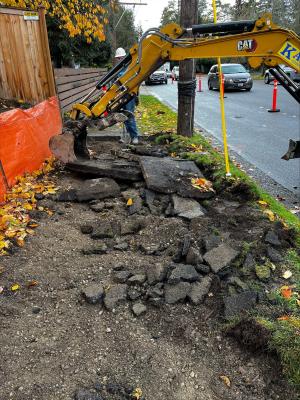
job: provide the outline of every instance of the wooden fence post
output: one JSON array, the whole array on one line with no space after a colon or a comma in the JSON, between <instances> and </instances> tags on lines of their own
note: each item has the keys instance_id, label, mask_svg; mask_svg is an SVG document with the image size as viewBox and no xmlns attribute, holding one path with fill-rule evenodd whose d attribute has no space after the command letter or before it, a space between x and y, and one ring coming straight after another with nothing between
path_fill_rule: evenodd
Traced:
<instances>
[{"instance_id":1,"label":"wooden fence post","mask_svg":"<svg viewBox=\"0 0 300 400\"><path fill-rule=\"evenodd\" d=\"M52 65L50 50L49 46L47 29L45 17L45 9L42 5L38 7L39 18L40 36L43 53L43 55L45 63L47 78L49 87L49 95L51 96L55 96L57 92L55 83L54 74L53 70Z\"/></svg>"}]
</instances>

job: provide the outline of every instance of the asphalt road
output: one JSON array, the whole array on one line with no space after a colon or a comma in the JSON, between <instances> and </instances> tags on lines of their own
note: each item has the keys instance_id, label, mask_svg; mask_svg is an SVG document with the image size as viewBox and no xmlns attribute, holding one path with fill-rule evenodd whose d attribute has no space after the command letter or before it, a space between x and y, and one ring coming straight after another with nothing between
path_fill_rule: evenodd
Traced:
<instances>
[{"instance_id":1,"label":"asphalt road","mask_svg":"<svg viewBox=\"0 0 300 400\"><path fill-rule=\"evenodd\" d=\"M289 139L300 139L300 106L282 87L278 85L278 98L277 102L280 113L270 113L266 111L271 107L273 85L265 85L263 81L254 81L253 89L249 92L225 92L225 106L228 141L228 146L244 159L255 166L286 188L296 194L300 194L300 159L287 161L281 160L281 156L287 151ZM202 80L203 92L197 92L195 108L195 123L218 139L222 141L219 96L219 91L209 91L207 87L207 80L205 76ZM168 85L158 85L145 87L147 92L156 96L163 102L177 110L177 83L171 84L170 79Z\"/></svg>"}]
</instances>

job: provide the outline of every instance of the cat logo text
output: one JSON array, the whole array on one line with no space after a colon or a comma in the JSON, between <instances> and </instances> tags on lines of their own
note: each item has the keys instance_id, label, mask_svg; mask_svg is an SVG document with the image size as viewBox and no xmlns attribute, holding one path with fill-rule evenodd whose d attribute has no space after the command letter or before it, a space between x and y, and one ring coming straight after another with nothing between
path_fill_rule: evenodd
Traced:
<instances>
[{"instance_id":1,"label":"cat logo text","mask_svg":"<svg viewBox=\"0 0 300 400\"><path fill-rule=\"evenodd\" d=\"M242 40L238 41L237 46L237 50L240 51L253 52L256 50L257 46L257 42L253 39L244 39L246 40Z\"/></svg>"}]
</instances>

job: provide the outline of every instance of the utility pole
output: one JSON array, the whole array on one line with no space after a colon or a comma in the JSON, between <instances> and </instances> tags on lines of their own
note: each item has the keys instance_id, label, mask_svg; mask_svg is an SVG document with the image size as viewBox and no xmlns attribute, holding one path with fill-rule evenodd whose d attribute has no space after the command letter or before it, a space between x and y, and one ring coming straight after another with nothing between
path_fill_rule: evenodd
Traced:
<instances>
[{"instance_id":1,"label":"utility pole","mask_svg":"<svg viewBox=\"0 0 300 400\"><path fill-rule=\"evenodd\" d=\"M194 127L194 114L195 92L196 87L195 72L195 60L187 60L185 61L180 61L179 64L178 98L178 108L177 131L178 135L188 136L192 136ZM184 28L190 27L198 22L198 0L181 0L180 17L180 25Z\"/></svg>"}]
</instances>

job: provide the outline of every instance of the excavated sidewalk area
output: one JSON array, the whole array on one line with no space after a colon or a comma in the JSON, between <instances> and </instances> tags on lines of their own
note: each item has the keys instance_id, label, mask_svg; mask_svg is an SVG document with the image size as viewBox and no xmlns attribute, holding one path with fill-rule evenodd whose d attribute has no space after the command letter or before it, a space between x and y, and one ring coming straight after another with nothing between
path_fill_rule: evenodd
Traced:
<instances>
[{"instance_id":1,"label":"excavated sidewalk area","mask_svg":"<svg viewBox=\"0 0 300 400\"><path fill-rule=\"evenodd\" d=\"M116 141L102 142L91 145L99 158L99 172L87 164L85 175L63 169L53 177L60 190L58 196L50 195L38 203L54 211L52 218L37 209L30 214L39 224L36 234L27 241L25 246L0 260L5 270L0 282L5 288L18 281L22 289L2 296L0 300L0 323L1 329L0 400L102 400L135 399L160 400L257 400L296 399L296 395L282 376L278 360L274 354L243 349L235 339L225 334L223 325L226 320L254 309L263 301L256 289L257 276L255 272L257 261L268 256L275 264L281 262L281 251L289 245L289 238L284 236L282 229L262 217L260 210L238 199L199 190L189 186L190 177L201 177L201 173L191 165L178 169L180 162L166 157L163 147L140 145L132 154ZM261 242L255 251L245 250L245 243ZM38 285L25 289L27 281L36 281ZM111 165L111 172L103 171L103 165ZM169 169L168 177L162 172Z\"/></svg>"}]
</instances>

